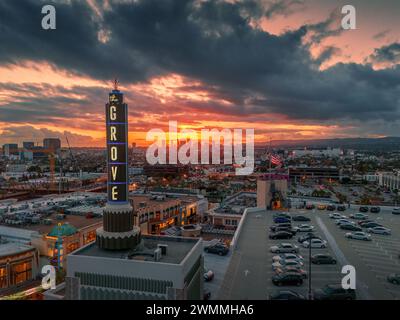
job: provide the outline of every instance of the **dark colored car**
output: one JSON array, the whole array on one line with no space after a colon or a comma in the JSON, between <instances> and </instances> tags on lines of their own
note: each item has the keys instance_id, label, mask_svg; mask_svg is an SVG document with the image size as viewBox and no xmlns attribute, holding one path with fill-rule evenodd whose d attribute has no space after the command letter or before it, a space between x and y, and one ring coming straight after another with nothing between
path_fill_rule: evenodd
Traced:
<instances>
[{"instance_id":1,"label":"dark colored car","mask_svg":"<svg viewBox=\"0 0 400 320\"><path fill-rule=\"evenodd\" d=\"M357 231L362 231L362 228L355 225L349 224L341 224L340 227L342 230Z\"/></svg>"},{"instance_id":2,"label":"dark colored car","mask_svg":"<svg viewBox=\"0 0 400 320\"><path fill-rule=\"evenodd\" d=\"M306 207L307 210L310 210L315 209L315 205L313 204L307 204Z\"/></svg>"},{"instance_id":3,"label":"dark colored car","mask_svg":"<svg viewBox=\"0 0 400 320\"><path fill-rule=\"evenodd\" d=\"M219 256L225 255L229 252L229 248L225 246L220 244L218 244L204 248L205 252L210 253L216 254L221 255Z\"/></svg>"},{"instance_id":4,"label":"dark colored car","mask_svg":"<svg viewBox=\"0 0 400 320\"><path fill-rule=\"evenodd\" d=\"M362 220L357 223L361 226L367 223L376 222L373 220Z\"/></svg>"},{"instance_id":5,"label":"dark colored car","mask_svg":"<svg viewBox=\"0 0 400 320\"><path fill-rule=\"evenodd\" d=\"M306 300L306 298L302 295L293 291L289 290L284 290L286 291L279 291L275 293L270 295L270 300Z\"/></svg>"},{"instance_id":6,"label":"dark colored car","mask_svg":"<svg viewBox=\"0 0 400 320\"><path fill-rule=\"evenodd\" d=\"M337 206L337 211L345 211L346 210L346 206L342 205L338 205L340 206Z\"/></svg>"},{"instance_id":7,"label":"dark colored car","mask_svg":"<svg viewBox=\"0 0 400 320\"><path fill-rule=\"evenodd\" d=\"M335 285L327 285L321 289L318 289L314 291L314 299L317 300L354 300L356 299L356 295L355 290L351 289L343 289L341 285L339 283L338 285L334 284Z\"/></svg>"},{"instance_id":8,"label":"dark colored car","mask_svg":"<svg viewBox=\"0 0 400 320\"><path fill-rule=\"evenodd\" d=\"M291 223L281 223L283 224L272 225L270 228L271 231L277 231L277 229L284 228L290 229L292 227Z\"/></svg>"},{"instance_id":9,"label":"dark colored car","mask_svg":"<svg viewBox=\"0 0 400 320\"><path fill-rule=\"evenodd\" d=\"M297 216L293 216L292 220L295 221L303 221L307 222L312 220L311 219L305 216L299 215L295 215Z\"/></svg>"},{"instance_id":10,"label":"dark colored car","mask_svg":"<svg viewBox=\"0 0 400 320\"><path fill-rule=\"evenodd\" d=\"M321 239L320 237L312 233L308 233L308 234L303 235L298 238L298 242L300 243L304 243L302 242L309 240L310 238L313 239Z\"/></svg>"},{"instance_id":11,"label":"dark colored car","mask_svg":"<svg viewBox=\"0 0 400 320\"><path fill-rule=\"evenodd\" d=\"M368 207L362 206L359 207L359 212L365 213L368 212Z\"/></svg>"},{"instance_id":12,"label":"dark colored car","mask_svg":"<svg viewBox=\"0 0 400 320\"><path fill-rule=\"evenodd\" d=\"M368 228L381 227L383 226L375 222L369 222L367 223L361 224L359 225L363 228Z\"/></svg>"},{"instance_id":13,"label":"dark colored car","mask_svg":"<svg viewBox=\"0 0 400 320\"><path fill-rule=\"evenodd\" d=\"M279 274L272 276L272 281L274 285L281 286L290 286L294 285L299 286L303 284L303 276L299 274L291 273L281 273L283 274Z\"/></svg>"},{"instance_id":14,"label":"dark colored car","mask_svg":"<svg viewBox=\"0 0 400 320\"><path fill-rule=\"evenodd\" d=\"M380 211L380 207L371 207L370 210L371 213L379 213Z\"/></svg>"},{"instance_id":15,"label":"dark colored car","mask_svg":"<svg viewBox=\"0 0 400 320\"><path fill-rule=\"evenodd\" d=\"M286 217L277 217L275 218L274 219L274 223L279 224L286 223L290 223L291 221L291 219Z\"/></svg>"},{"instance_id":16,"label":"dark colored car","mask_svg":"<svg viewBox=\"0 0 400 320\"><path fill-rule=\"evenodd\" d=\"M207 290L204 290L203 295L203 299L205 300L209 300L211 297L211 292Z\"/></svg>"},{"instance_id":17,"label":"dark colored car","mask_svg":"<svg viewBox=\"0 0 400 320\"><path fill-rule=\"evenodd\" d=\"M327 254L316 254L311 257L311 262L314 264L335 264L337 263L336 259L335 259L331 256Z\"/></svg>"},{"instance_id":18,"label":"dark colored car","mask_svg":"<svg viewBox=\"0 0 400 320\"><path fill-rule=\"evenodd\" d=\"M331 204L327 206L327 210L330 211L334 211L336 208L336 206Z\"/></svg>"},{"instance_id":19,"label":"dark colored car","mask_svg":"<svg viewBox=\"0 0 400 320\"><path fill-rule=\"evenodd\" d=\"M390 274L387 278L387 281L393 284L400 285L400 274L398 274L392 273L394 274Z\"/></svg>"},{"instance_id":20,"label":"dark colored car","mask_svg":"<svg viewBox=\"0 0 400 320\"><path fill-rule=\"evenodd\" d=\"M279 232L275 232L269 235L269 238L274 240L281 239L291 239L293 237L293 233L292 232L284 231L277 231Z\"/></svg>"}]
</instances>

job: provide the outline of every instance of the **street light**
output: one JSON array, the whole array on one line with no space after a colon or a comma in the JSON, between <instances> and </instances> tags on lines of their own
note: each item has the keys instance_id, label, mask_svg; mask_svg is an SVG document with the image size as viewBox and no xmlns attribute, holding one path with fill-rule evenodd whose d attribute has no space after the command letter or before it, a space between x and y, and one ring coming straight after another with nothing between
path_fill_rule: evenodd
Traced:
<instances>
[{"instance_id":1,"label":"street light","mask_svg":"<svg viewBox=\"0 0 400 320\"><path fill-rule=\"evenodd\" d=\"M309 266L308 275L309 273L308 280L309 278L308 285L308 296L309 300L312 300L312 289L311 285L312 281L311 272L311 254L312 252L311 247L312 233L310 233L308 234L309 252Z\"/></svg>"}]
</instances>

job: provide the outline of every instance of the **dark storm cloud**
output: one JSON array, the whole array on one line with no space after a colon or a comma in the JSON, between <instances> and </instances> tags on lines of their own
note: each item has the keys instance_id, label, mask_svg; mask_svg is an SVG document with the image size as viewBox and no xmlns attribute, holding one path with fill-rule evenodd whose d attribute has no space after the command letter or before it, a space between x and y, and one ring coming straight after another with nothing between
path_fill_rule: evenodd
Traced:
<instances>
[{"instance_id":1,"label":"dark storm cloud","mask_svg":"<svg viewBox=\"0 0 400 320\"><path fill-rule=\"evenodd\" d=\"M385 62L396 63L400 62L400 43L392 43L392 44L376 49L375 49L374 53L371 57L373 61L378 62Z\"/></svg>"},{"instance_id":2,"label":"dark storm cloud","mask_svg":"<svg viewBox=\"0 0 400 320\"><path fill-rule=\"evenodd\" d=\"M322 72L317 66L335 53L333 48L327 49L317 61L311 57L309 51L310 43L304 44L305 37L309 35L312 43L319 43L323 38L339 35L342 31L335 12L327 20L276 36L250 26L251 13L261 7L260 2L248 1L229 3L220 1L166 0L152 0L129 2L111 2L111 10L102 11L101 20L85 2L77 1L57 3L57 31L44 31L40 27L42 1L4 1L0 3L0 41L5 44L0 51L1 63L17 62L24 59L49 61L59 67L104 80L117 76L124 82L146 81L153 76L174 72L191 78L200 80L213 88L215 97L223 96L235 106L229 107L216 103L198 103L197 108L235 115L250 115L275 112L286 115L291 118L312 120L353 119L369 120L378 118L388 120L399 120L399 67L375 72L370 65L348 64L339 64ZM393 49L375 53L377 57L396 57ZM105 31L109 36L105 43L98 40L98 31ZM294 4L298 1L276 1L276 3Z\"/></svg>"}]
</instances>

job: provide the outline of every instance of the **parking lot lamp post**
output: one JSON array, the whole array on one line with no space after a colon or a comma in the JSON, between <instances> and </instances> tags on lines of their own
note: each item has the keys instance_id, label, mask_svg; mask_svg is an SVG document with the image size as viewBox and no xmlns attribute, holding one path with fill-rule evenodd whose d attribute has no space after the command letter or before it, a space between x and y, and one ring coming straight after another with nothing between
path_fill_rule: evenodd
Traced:
<instances>
[{"instance_id":1,"label":"parking lot lamp post","mask_svg":"<svg viewBox=\"0 0 400 320\"><path fill-rule=\"evenodd\" d=\"M309 300L312 300L312 294L311 283L312 279L311 268L311 258L312 248L311 250L312 245L311 244L312 236L310 233L308 238L309 244L309 271L308 269L309 276L308 287L309 285L308 296Z\"/></svg>"}]
</instances>

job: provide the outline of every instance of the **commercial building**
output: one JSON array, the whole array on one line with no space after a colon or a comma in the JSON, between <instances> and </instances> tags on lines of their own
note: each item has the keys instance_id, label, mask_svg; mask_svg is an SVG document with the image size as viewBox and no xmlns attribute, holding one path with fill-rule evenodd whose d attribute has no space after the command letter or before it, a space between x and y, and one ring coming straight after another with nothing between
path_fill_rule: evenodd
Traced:
<instances>
[{"instance_id":1,"label":"commercial building","mask_svg":"<svg viewBox=\"0 0 400 320\"><path fill-rule=\"evenodd\" d=\"M51 150L55 152L58 152L61 148L61 140L57 138L45 138L43 141L43 145L44 149Z\"/></svg>"},{"instance_id":2,"label":"commercial building","mask_svg":"<svg viewBox=\"0 0 400 320\"><path fill-rule=\"evenodd\" d=\"M4 241L5 240L0 240L0 295L6 291L22 285L36 278L38 274L39 262L39 255L37 249L32 246L20 243Z\"/></svg>"},{"instance_id":3,"label":"commercial building","mask_svg":"<svg viewBox=\"0 0 400 320\"><path fill-rule=\"evenodd\" d=\"M285 174L272 174L268 174L260 175L257 180L257 206L258 208L274 210L286 207L287 194L289 175Z\"/></svg>"},{"instance_id":4,"label":"commercial building","mask_svg":"<svg viewBox=\"0 0 400 320\"><path fill-rule=\"evenodd\" d=\"M377 175L379 175L378 182L379 186L387 188L391 190L400 190L400 177L398 173L388 172L381 172Z\"/></svg>"},{"instance_id":5,"label":"commercial building","mask_svg":"<svg viewBox=\"0 0 400 320\"><path fill-rule=\"evenodd\" d=\"M302 167L298 166L299 167L289 167L289 175L290 179L295 181L299 181L307 179L325 179L340 180L340 170L336 167L310 167L306 166Z\"/></svg>"},{"instance_id":6,"label":"commercial building","mask_svg":"<svg viewBox=\"0 0 400 320\"><path fill-rule=\"evenodd\" d=\"M19 154L18 148L18 144L4 144L3 147L3 154L4 156L9 158L15 156L17 157Z\"/></svg>"},{"instance_id":7,"label":"commercial building","mask_svg":"<svg viewBox=\"0 0 400 320\"><path fill-rule=\"evenodd\" d=\"M339 157L343 155L343 151L339 148L328 148L324 149L301 149L291 150L290 154L292 158L297 158L305 156L309 156L318 158L319 157L333 157L331 158Z\"/></svg>"}]
</instances>

